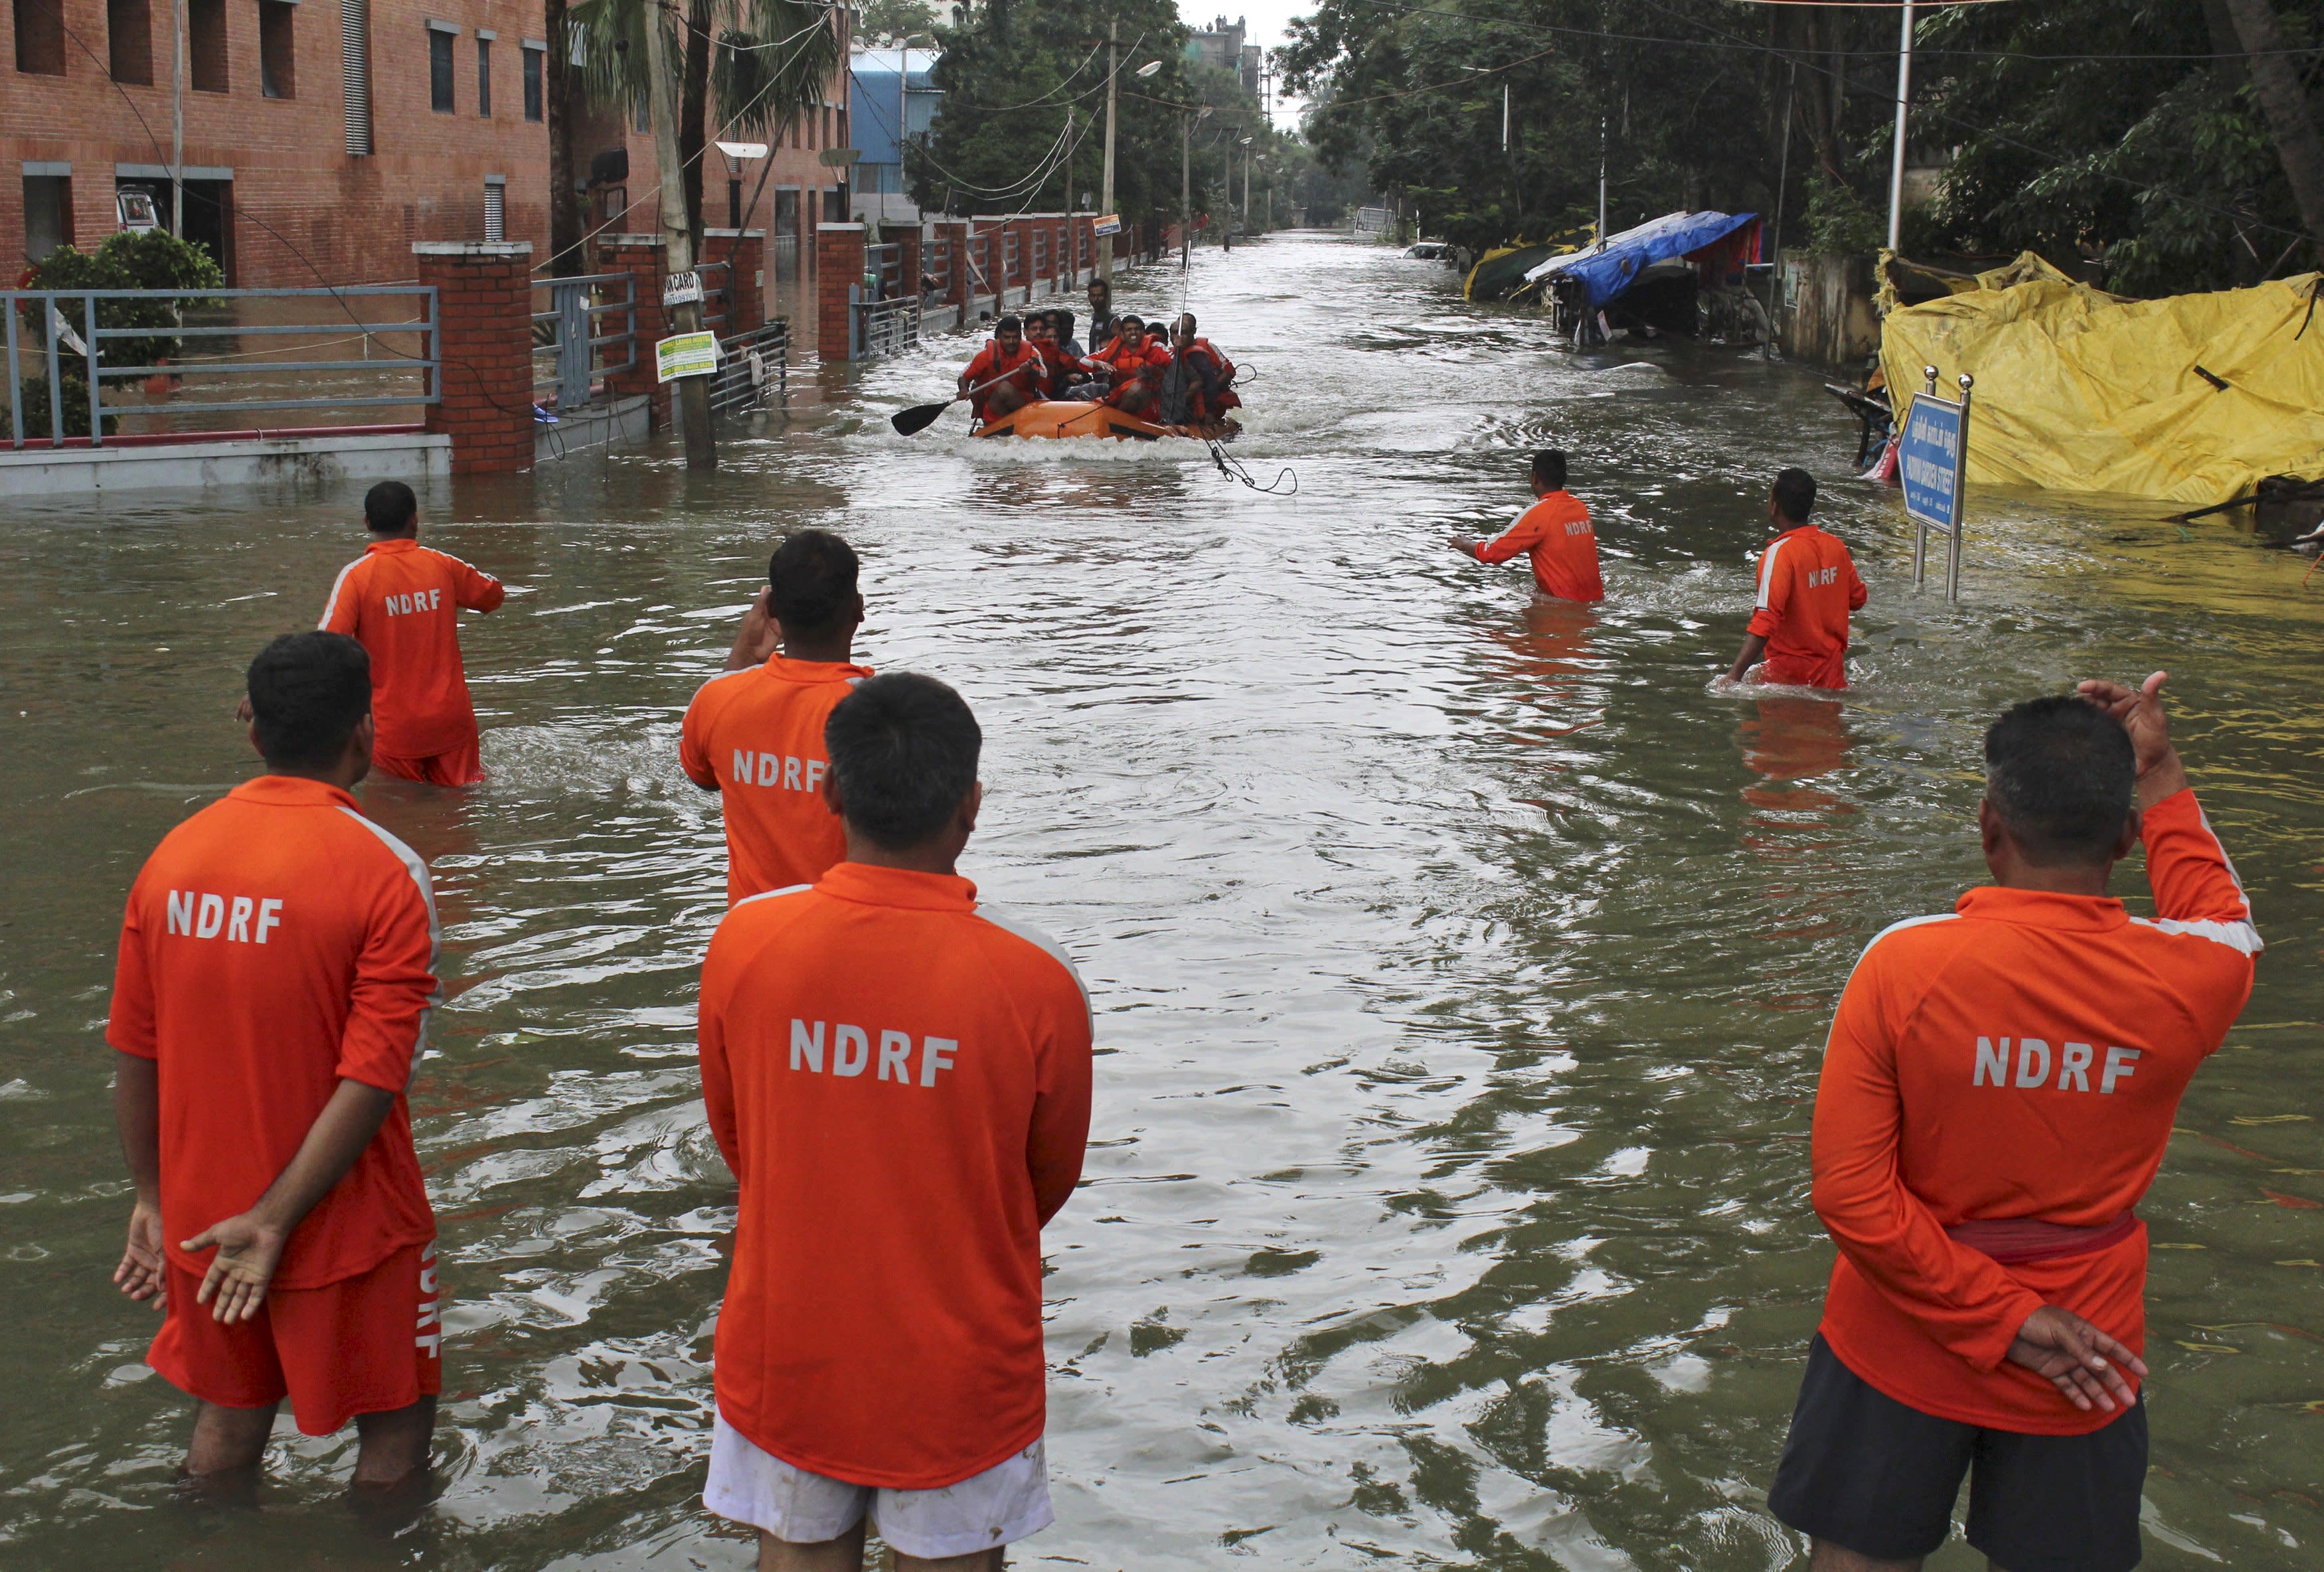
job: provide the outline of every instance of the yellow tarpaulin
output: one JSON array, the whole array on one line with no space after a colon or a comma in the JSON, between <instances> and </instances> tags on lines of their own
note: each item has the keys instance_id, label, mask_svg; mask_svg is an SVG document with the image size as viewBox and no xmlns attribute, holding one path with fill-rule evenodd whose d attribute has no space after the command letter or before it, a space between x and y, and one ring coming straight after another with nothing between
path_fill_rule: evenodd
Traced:
<instances>
[{"instance_id":1,"label":"yellow tarpaulin","mask_svg":"<svg viewBox=\"0 0 2324 1572\"><path fill-rule=\"evenodd\" d=\"M2028 252L2008 266L1978 275L1976 289L1893 312L1884 321L1880 360L1900 426L1911 395L1924 387L1923 365L1938 366L1941 393L1956 397L1955 376L1966 371L1975 382L1966 478L1970 482L2128 493L2204 505L2247 494L2267 474L2324 478L2324 311L2317 273L2229 291L2131 301L2074 281Z\"/></svg>"}]
</instances>

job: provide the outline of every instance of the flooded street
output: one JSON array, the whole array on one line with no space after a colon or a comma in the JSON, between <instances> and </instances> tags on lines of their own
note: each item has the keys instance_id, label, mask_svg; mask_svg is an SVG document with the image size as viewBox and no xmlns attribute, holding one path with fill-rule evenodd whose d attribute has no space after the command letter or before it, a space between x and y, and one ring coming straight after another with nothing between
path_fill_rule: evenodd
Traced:
<instances>
[{"instance_id":1,"label":"flooded street","mask_svg":"<svg viewBox=\"0 0 2324 1572\"><path fill-rule=\"evenodd\" d=\"M719 814L678 768L678 720L788 527L838 529L864 554L864 662L953 681L984 724L986 813L961 870L1066 945L1095 997L1099 1061L1086 1183L1047 1235L1055 1526L1016 1549L1011 1566L1748 1569L1806 1564L1764 1504L1832 1252L1807 1204L1809 1106L1831 1006L1866 940L1983 878L1973 826L1981 729L2002 705L2081 677L2170 669L2181 747L2272 944L2243 1022L2197 1080L2152 1197L2150 1567L2312 1568L2324 1541L2323 733L2316 689L2324 576L2222 523L2163 524L2165 505L1976 495L1960 607L1910 591L1910 540L1895 492L1843 480L1854 430L1810 369L1688 343L1559 354L1540 319L1465 305L1446 270L1336 239L1285 237L1196 261L1189 304L1251 375L1240 457L1272 496L1230 483L1194 445L972 444L961 412L907 442L884 415L949 391L968 339L823 381L828 403L727 447L715 480L689 482L673 444L422 494L423 538L507 580L506 608L463 626L491 783L467 795L373 782L358 796L436 868L451 994L411 1099L448 1264L441 1500L417 1527L374 1533L338 1497L354 1445L279 1431L261 1512L194 1510L172 1500L189 1406L140 1363L152 1319L110 1286L128 1208L101 1034L123 895L156 839L253 768L231 713L246 659L272 633L311 624L337 568L361 550L359 492L9 509L0 550L0 1565L14 1567L745 1568L752 1548L699 1509L711 1425L709 1349L734 1192L706 1126L693 1062L695 971L724 903ZM1766 481L1784 463L1811 467L1869 586L1847 703L1713 694L1748 620ZM1442 537L1494 531L1525 503L1524 455L1562 445L1596 517L1609 595L1597 610L1533 604L1524 571L1464 562ZM1127 278L1126 309L1176 309L1176 271ZM1983 1566L1957 1539L1930 1566ZM2151 912L2135 865L2116 887Z\"/></svg>"}]
</instances>

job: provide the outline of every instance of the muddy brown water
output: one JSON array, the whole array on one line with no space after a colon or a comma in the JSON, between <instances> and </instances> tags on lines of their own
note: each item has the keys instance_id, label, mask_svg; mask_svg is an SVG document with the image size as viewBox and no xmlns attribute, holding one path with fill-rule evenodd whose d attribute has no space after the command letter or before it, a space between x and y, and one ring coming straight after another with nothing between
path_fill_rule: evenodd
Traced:
<instances>
[{"instance_id":1,"label":"muddy brown water","mask_svg":"<svg viewBox=\"0 0 2324 1572\"><path fill-rule=\"evenodd\" d=\"M1016 1566L1748 1569L1804 1564L1763 1504L1831 1253L1806 1204L1810 1099L1830 1007L1866 938L1975 881L1976 740L1997 707L2079 676L2171 667L2185 750L2272 942L2244 1021L2194 1085L2153 1196L2151 1567L2311 1567L2324 1531L2324 1146L2318 1122L2324 819L2316 684L2323 585L2228 523L2169 526L2153 505L2006 494L1975 500L1963 604L1913 594L1895 494L1844 480L1852 429L1810 371L1691 344L1558 354L1537 320L1464 305L1442 269L1329 238L1281 238L1199 261L1190 291L1206 329L1255 368L1243 462L1290 495L1247 492L1188 448L970 444L956 421L903 443L881 417L948 386L962 341L819 383L792 421L732 442L715 481L691 483L667 446L428 496L429 538L506 578L509 605L465 631L493 782L466 796L374 783L364 804L435 864L455 992L413 1095L452 1295L440 1501L395 1535L360 1523L338 1498L352 1441L280 1432L259 1511L193 1509L172 1499L188 1405L140 1364L151 1321L109 1287L126 1209L100 1034L122 895L158 836L250 770L229 713L249 652L315 615L335 569L359 548L355 490L8 508L0 542L0 1565L30 1567L742 1568L750 1548L702 1514L713 1327L733 1193L706 1131L691 1060L694 969L724 904L718 815L677 768L677 722L785 526L840 528L867 558L865 659L954 680L986 725L988 812L964 869L1072 948L1096 997L1101 1055L1087 1183L1047 1236L1056 1525L1019 1549ZM1872 589L1846 703L1709 692L1743 630L1766 477L1784 462L1812 466ZM1526 450L1563 444L1598 518L1610 598L1596 611L1532 605L1520 567L1488 573L1438 544L1517 511ZM1128 308L1175 307L1175 275L1128 280ZM1957 1540L1932 1566L1981 1566Z\"/></svg>"}]
</instances>

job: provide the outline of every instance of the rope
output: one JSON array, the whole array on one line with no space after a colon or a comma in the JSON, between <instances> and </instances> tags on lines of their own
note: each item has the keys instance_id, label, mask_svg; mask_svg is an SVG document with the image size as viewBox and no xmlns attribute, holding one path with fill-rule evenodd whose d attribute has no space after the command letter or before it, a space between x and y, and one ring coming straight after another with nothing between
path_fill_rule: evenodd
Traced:
<instances>
[{"instance_id":1,"label":"rope","mask_svg":"<svg viewBox=\"0 0 2324 1572\"><path fill-rule=\"evenodd\" d=\"M1297 495L1298 484L1296 471L1287 466L1281 469L1272 483L1262 487L1256 482L1243 464L1226 452L1222 443L1216 438L1205 437L1201 439L1205 443L1219 471L1229 477L1262 494ZM1286 493L1280 490L1287 477L1290 483L1290 490Z\"/></svg>"}]
</instances>

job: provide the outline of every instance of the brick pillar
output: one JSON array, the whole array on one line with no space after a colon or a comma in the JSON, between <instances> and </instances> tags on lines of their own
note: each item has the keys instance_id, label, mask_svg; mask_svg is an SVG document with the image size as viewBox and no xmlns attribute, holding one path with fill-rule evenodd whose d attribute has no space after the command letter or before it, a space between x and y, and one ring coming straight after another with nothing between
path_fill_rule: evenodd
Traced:
<instances>
[{"instance_id":1,"label":"brick pillar","mask_svg":"<svg viewBox=\"0 0 2324 1572\"><path fill-rule=\"evenodd\" d=\"M428 407L426 428L451 436L454 473L508 473L529 470L533 463L530 244L524 242L430 242L413 244L420 284L437 289L439 403Z\"/></svg>"},{"instance_id":2,"label":"brick pillar","mask_svg":"<svg viewBox=\"0 0 2324 1572\"><path fill-rule=\"evenodd\" d=\"M944 285L945 300L963 310L964 322L971 290L971 271L968 264L969 225L964 222L940 219L936 225L938 235L948 242L949 261Z\"/></svg>"},{"instance_id":3,"label":"brick pillar","mask_svg":"<svg viewBox=\"0 0 2324 1572\"><path fill-rule=\"evenodd\" d=\"M705 262L711 263L728 262L731 294L730 318L721 336L731 336L765 325L766 280L764 266L764 231L759 230L705 229Z\"/></svg>"},{"instance_id":4,"label":"brick pillar","mask_svg":"<svg viewBox=\"0 0 2324 1572\"><path fill-rule=\"evenodd\" d=\"M634 363L627 370L607 375L607 393L617 398L646 394L652 400L650 419L658 429L669 424L669 391L658 382L654 344L668 334L661 299L666 267L666 241L660 234L608 234L599 239L600 271L630 274L634 286ZM624 313L609 313L599 318L599 334L620 333L629 320ZM609 358L617 358L619 351L608 345Z\"/></svg>"},{"instance_id":5,"label":"brick pillar","mask_svg":"<svg viewBox=\"0 0 2324 1572\"><path fill-rule=\"evenodd\" d=\"M817 303L817 352L824 361L841 361L853 359L851 291L860 293L866 258L866 226L860 223L822 223L816 229Z\"/></svg>"}]
</instances>

